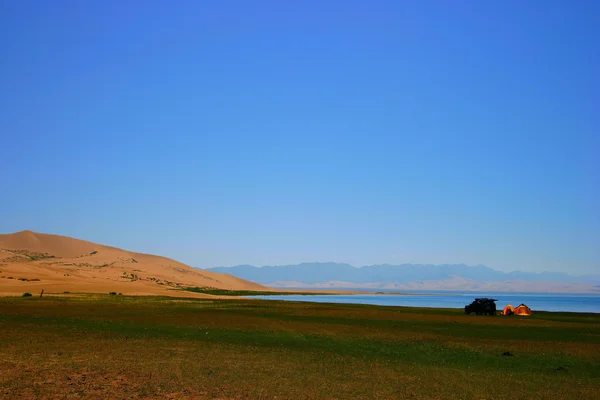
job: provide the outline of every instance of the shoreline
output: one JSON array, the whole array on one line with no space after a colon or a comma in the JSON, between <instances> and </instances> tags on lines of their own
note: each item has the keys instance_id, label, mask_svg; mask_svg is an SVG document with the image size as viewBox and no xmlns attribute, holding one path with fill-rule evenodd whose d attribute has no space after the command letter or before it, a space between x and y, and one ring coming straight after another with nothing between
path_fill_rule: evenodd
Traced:
<instances>
[{"instance_id":1,"label":"shoreline","mask_svg":"<svg viewBox=\"0 0 600 400\"><path fill-rule=\"evenodd\" d=\"M462 310L476 298L483 297L496 299L496 310L498 314L509 304L514 305L525 304L532 309L534 313L539 312L574 313L583 313L595 315L600 315L600 296L588 295L579 295L561 294L557 295L539 294L520 294L516 293L508 294L489 293L485 296L476 294L472 296L468 293L420 294L394 293L390 295L369 293L363 293L354 298L354 294L332 296L328 295L313 295L312 299L309 294L305 296L285 294L265 296L261 295L247 296L248 299L287 302L339 304L367 306L398 307L416 309L437 309Z\"/></svg>"}]
</instances>

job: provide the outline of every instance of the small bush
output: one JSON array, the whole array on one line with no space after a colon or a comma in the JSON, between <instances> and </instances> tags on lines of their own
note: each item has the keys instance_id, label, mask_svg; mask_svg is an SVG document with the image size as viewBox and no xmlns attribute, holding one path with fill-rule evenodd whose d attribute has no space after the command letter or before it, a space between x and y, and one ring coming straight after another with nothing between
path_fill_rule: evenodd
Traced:
<instances>
[{"instance_id":1,"label":"small bush","mask_svg":"<svg viewBox=\"0 0 600 400\"><path fill-rule=\"evenodd\" d=\"M62 293L66 294L70 294L70 292L69 291L65 291Z\"/></svg>"},{"instance_id":2,"label":"small bush","mask_svg":"<svg viewBox=\"0 0 600 400\"><path fill-rule=\"evenodd\" d=\"M122 296L122 293L120 292L117 294L120 296Z\"/></svg>"},{"instance_id":3,"label":"small bush","mask_svg":"<svg viewBox=\"0 0 600 400\"><path fill-rule=\"evenodd\" d=\"M31 293L27 292L26 292L21 296L24 297L31 297L32 295Z\"/></svg>"},{"instance_id":4,"label":"small bush","mask_svg":"<svg viewBox=\"0 0 600 400\"><path fill-rule=\"evenodd\" d=\"M117 293L115 292L109 292L110 295L117 295Z\"/></svg>"}]
</instances>

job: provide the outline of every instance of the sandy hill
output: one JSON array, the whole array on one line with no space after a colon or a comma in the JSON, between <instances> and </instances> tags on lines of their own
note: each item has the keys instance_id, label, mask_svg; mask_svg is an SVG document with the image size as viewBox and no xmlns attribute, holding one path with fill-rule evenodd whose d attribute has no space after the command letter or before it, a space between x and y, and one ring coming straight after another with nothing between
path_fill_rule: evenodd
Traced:
<instances>
[{"instance_id":1,"label":"sandy hill","mask_svg":"<svg viewBox=\"0 0 600 400\"><path fill-rule=\"evenodd\" d=\"M164 295L180 297L203 297L208 296L180 290L184 287L202 287L235 290L271 290L267 287L226 274L196 269L171 259L153 255L137 253L62 236L24 231L11 234L0 234L0 295L20 295L26 291L37 295L43 288L45 293L82 292L99 293L118 292L131 295Z\"/></svg>"}]
</instances>

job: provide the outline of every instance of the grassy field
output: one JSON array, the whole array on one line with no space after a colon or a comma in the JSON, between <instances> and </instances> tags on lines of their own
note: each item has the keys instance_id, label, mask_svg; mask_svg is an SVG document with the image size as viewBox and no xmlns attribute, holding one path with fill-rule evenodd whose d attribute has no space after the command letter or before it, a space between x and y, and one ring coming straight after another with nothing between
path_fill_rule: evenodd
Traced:
<instances>
[{"instance_id":1,"label":"grassy field","mask_svg":"<svg viewBox=\"0 0 600 400\"><path fill-rule=\"evenodd\" d=\"M461 311L354 305L302 303L237 299L217 301L117 296L85 296L0 298L0 398L13 399L44 398L138 398L335 399L400 398L423 399L600 399L600 316L596 314L536 313L532 318L464 315Z\"/></svg>"},{"instance_id":2,"label":"grassy field","mask_svg":"<svg viewBox=\"0 0 600 400\"><path fill-rule=\"evenodd\" d=\"M288 295L327 295L332 293L322 292L306 292L284 291L261 291L239 290L232 290L211 288L195 287L187 287L181 290L193 292L213 295L220 296L265 296Z\"/></svg>"}]
</instances>

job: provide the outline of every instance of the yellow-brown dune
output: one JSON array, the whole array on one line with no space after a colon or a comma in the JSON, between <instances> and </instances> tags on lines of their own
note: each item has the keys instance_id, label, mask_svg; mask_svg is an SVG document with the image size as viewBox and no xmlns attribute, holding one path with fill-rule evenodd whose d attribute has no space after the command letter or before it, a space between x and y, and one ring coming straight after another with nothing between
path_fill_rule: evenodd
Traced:
<instances>
[{"instance_id":1,"label":"yellow-brown dune","mask_svg":"<svg viewBox=\"0 0 600 400\"><path fill-rule=\"evenodd\" d=\"M104 293L115 292L127 295L164 295L178 297L210 297L210 296L180 290L184 287L201 287L234 290L273 290L267 287L229 275L196 269L171 259L159 256L132 252L120 249L62 236L38 233L29 230L11 234L0 234L0 295L20 295L26 292L38 295L43 288L44 293L82 292L93 293Z\"/></svg>"}]
</instances>

